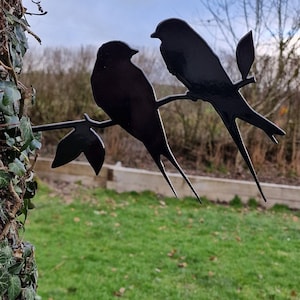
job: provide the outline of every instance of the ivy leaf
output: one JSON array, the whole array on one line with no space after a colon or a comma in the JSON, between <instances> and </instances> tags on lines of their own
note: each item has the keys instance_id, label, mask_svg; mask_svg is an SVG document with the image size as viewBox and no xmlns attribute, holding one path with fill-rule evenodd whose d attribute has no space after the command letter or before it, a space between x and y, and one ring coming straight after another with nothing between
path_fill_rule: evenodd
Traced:
<instances>
[{"instance_id":1,"label":"ivy leaf","mask_svg":"<svg viewBox=\"0 0 300 300\"><path fill-rule=\"evenodd\" d=\"M20 25L16 25L14 29L15 35L16 36L18 40L18 44L20 48L20 52L21 56L24 56L25 53L28 48L28 44L26 35L24 29L23 31L23 27Z\"/></svg>"},{"instance_id":2,"label":"ivy leaf","mask_svg":"<svg viewBox=\"0 0 300 300\"><path fill-rule=\"evenodd\" d=\"M33 135L33 139L30 144L30 150L35 151L33 150L40 149L41 149L42 144L41 143L42 137L42 133L40 132L34 132ZM32 131L32 126L31 129Z\"/></svg>"},{"instance_id":3,"label":"ivy leaf","mask_svg":"<svg viewBox=\"0 0 300 300\"><path fill-rule=\"evenodd\" d=\"M5 171L4 170L0 170L0 189L3 189L7 187L8 186L11 179L11 175Z\"/></svg>"},{"instance_id":4,"label":"ivy leaf","mask_svg":"<svg viewBox=\"0 0 300 300\"><path fill-rule=\"evenodd\" d=\"M8 126L9 130L10 128L14 128L19 125L19 119L17 115L14 115L10 116L6 115L5 118L5 122ZM12 115L14 113L12 109L11 111Z\"/></svg>"},{"instance_id":5,"label":"ivy leaf","mask_svg":"<svg viewBox=\"0 0 300 300\"><path fill-rule=\"evenodd\" d=\"M4 105L7 105L11 103L20 99L21 97L21 96L20 92L15 85L7 83L5 88L4 91L4 101L3 99Z\"/></svg>"},{"instance_id":6,"label":"ivy leaf","mask_svg":"<svg viewBox=\"0 0 300 300\"><path fill-rule=\"evenodd\" d=\"M15 114L14 106L14 102L20 99L21 95L19 91L15 85L11 82L7 81L0 81L0 90L1 94L0 101L0 110L6 115L7 115L11 116Z\"/></svg>"},{"instance_id":7,"label":"ivy leaf","mask_svg":"<svg viewBox=\"0 0 300 300\"><path fill-rule=\"evenodd\" d=\"M16 142L15 138L9 136L9 133L8 135L5 131L4 133L6 140L6 144L11 147L15 145Z\"/></svg>"},{"instance_id":8,"label":"ivy leaf","mask_svg":"<svg viewBox=\"0 0 300 300\"><path fill-rule=\"evenodd\" d=\"M20 47L17 40L15 38L13 39L12 40L10 44L9 42L10 53L12 64L14 68L15 72L19 73L22 68L22 58L20 54L21 52Z\"/></svg>"},{"instance_id":9,"label":"ivy leaf","mask_svg":"<svg viewBox=\"0 0 300 300\"><path fill-rule=\"evenodd\" d=\"M10 277L8 289L8 299L11 300L15 300L17 298L21 291L21 281L19 277L15 275Z\"/></svg>"},{"instance_id":10,"label":"ivy leaf","mask_svg":"<svg viewBox=\"0 0 300 300\"><path fill-rule=\"evenodd\" d=\"M12 262L13 256L12 251L8 245L3 245L0 249L0 261L1 265L6 267ZM1 272L1 267L0 270Z\"/></svg>"},{"instance_id":11,"label":"ivy leaf","mask_svg":"<svg viewBox=\"0 0 300 300\"><path fill-rule=\"evenodd\" d=\"M37 149L41 149L41 147L42 145L40 141L34 138L30 143L29 148L30 146L30 150L32 150L32 151Z\"/></svg>"},{"instance_id":12,"label":"ivy leaf","mask_svg":"<svg viewBox=\"0 0 300 300\"><path fill-rule=\"evenodd\" d=\"M250 31L243 37L242 37L237 46L236 52L236 56L238 67L241 73L242 77L243 80L247 78L248 74L253 63L255 58L255 54L253 40L252 31Z\"/></svg>"},{"instance_id":13,"label":"ivy leaf","mask_svg":"<svg viewBox=\"0 0 300 300\"><path fill-rule=\"evenodd\" d=\"M14 110L12 105L7 106L3 105L3 98L2 101L0 99L0 109L4 114L6 116L4 116L6 120L7 115L8 116L13 116L14 114Z\"/></svg>"},{"instance_id":14,"label":"ivy leaf","mask_svg":"<svg viewBox=\"0 0 300 300\"><path fill-rule=\"evenodd\" d=\"M33 134L32 129L29 118L23 116L20 121L20 128L22 140L24 141L24 143L21 149L21 151L25 150L31 143L34 138Z\"/></svg>"},{"instance_id":15,"label":"ivy leaf","mask_svg":"<svg viewBox=\"0 0 300 300\"><path fill-rule=\"evenodd\" d=\"M23 176L26 172L26 170L24 164L17 158L15 158L13 162L8 165L9 169L9 171L13 173L18 176Z\"/></svg>"},{"instance_id":16,"label":"ivy leaf","mask_svg":"<svg viewBox=\"0 0 300 300\"><path fill-rule=\"evenodd\" d=\"M34 247L31 244L27 242L25 242L24 245L23 254L23 258L26 259L31 256L32 256Z\"/></svg>"},{"instance_id":17,"label":"ivy leaf","mask_svg":"<svg viewBox=\"0 0 300 300\"><path fill-rule=\"evenodd\" d=\"M0 296L3 296L6 292L9 284L9 280L10 276L8 272L5 269L4 271L1 267L0 272Z\"/></svg>"},{"instance_id":18,"label":"ivy leaf","mask_svg":"<svg viewBox=\"0 0 300 300\"><path fill-rule=\"evenodd\" d=\"M30 300L41 299L36 296L36 293L32 287L26 287L25 289L24 287L22 291L23 299Z\"/></svg>"},{"instance_id":19,"label":"ivy leaf","mask_svg":"<svg viewBox=\"0 0 300 300\"><path fill-rule=\"evenodd\" d=\"M24 260L20 261L15 263L15 264L8 268L9 273L12 275L16 275L20 274L21 271L23 267L25 262L24 261Z\"/></svg>"},{"instance_id":20,"label":"ivy leaf","mask_svg":"<svg viewBox=\"0 0 300 300\"><path fill-rule=\"evenodd\" d=\"M25 140L32 140L33 138L33 133L31 127L30 121L28 117L23 116L20 121L20 125L21 135L24 141Z\"/></svg>"},{"instance_id":21,"label":"ivy leaf","mask_svg":"<svg viewBox=\"0 0 300 300\"><path fill-rule=\"evenodd\" d=\"M21 195L23 192L22 188L20 186L16 185L14 185L14 189L17 194Z\"/></svg>"}]
</instances>

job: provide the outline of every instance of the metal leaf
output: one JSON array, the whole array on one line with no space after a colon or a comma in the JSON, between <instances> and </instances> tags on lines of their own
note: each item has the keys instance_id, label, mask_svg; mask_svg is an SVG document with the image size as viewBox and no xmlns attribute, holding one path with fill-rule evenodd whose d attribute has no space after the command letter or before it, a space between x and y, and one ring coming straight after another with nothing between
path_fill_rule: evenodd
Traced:
<instances>
[{"instance_id":1,"label":"metal leaf","mask_svg":"<svg viewBox=\"0 0 300 300\"><path fill-rule=\"evenodd\" d=\"M82 136L74 129L67 135L58 143L54 160L51 167L54 168L59 167L70 162L78 157L83 150L82 143Z\"/></svg>"},{"instance_id":2,"label":"metal leaf","mask_svg":"<svg viewBox=\"0 0 300 300\"><path fill-rule=\"evenodd\" d=\"M66 136L59 142L56 152L54 160L52 164L52 168L58 167L68 163L75 159L83 152L92 167L97 175L99 173L104 161L105 152L103 143L101 139L94 130L85 124L79 124Z\"/></svg>"},{"instance_id":3,"label":"metal leaf","mask_svg":"<svg viewBox=\"0 0 300 300\"><path fill-rule=\"evenodd\" d=\"M246 79L253 63L255 58L255 54L253 42L252 31L250 31L240 40L237 46L236 53L237 64L242 76L242 79Z\"/></svg>"},{"instance_id":4,"label":"metal leaf","mask_svg":"<svg viewBox=\"0 0 300 300\"><path fill-rule=\"evenodd\" d=\"M97 175L98 175L102 167L104 161L105 155L105 149L104 144L102 140L95 131L91 128L90 129L91 135L89 135L89 143L85 150L84 149L84 153L87 159Z\"/></svg>"}]
</instances>

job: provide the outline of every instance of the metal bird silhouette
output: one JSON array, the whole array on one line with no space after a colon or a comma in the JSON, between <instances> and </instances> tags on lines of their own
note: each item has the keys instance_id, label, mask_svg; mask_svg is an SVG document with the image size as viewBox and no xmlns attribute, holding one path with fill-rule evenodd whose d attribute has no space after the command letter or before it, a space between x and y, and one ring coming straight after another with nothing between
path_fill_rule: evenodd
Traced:
<instances>
[{"instance_id":1,"label":"metal bird silhouette","mask_svg":"<svg viewBox=\"0 0 300 300\"><path fill-rule=\"evenodd\" d=\"M255 80L247 77L254 59L254 49L251 31L238 43L236 53L238 66L244 80L236 84L233 83L222 66L218 57L212 50L202 37L188 25L185 21L173 18L165 20L158 24L156 30L150 37L161 39L161 43L160 50L169 72L176 76L188 89L187 96L193 100L201 99L210 102L221 118L237 146L249 169L256 183L262 197L266 202L266 198L261 187L256 173L236 123L236 117L262 129L270 138L273 142L278 143L274 135L283 135L286 133L273 123L252 109L240 93L238 88Z\"/></svg>"},{"instance_id":2,"label":"metal bird silhouette","mask_svg":"<svg viewBox=\"0 0 300 300\"><path fill-rule=\"evenodd\" d=\"M166 172L163 164L161 160L161 155L167 158L181 174L199 201L200 199L189 180L177 162L169 147L166 137L160 114L157 108L157 103L154 90L141 69L140 69L131 62L131 57L139 51L131 49L127 44L120 41L112 41L104 44L99 48L94 68L91 77L91 82L93 94L95 101L108 115L114 122L118 124L129 133L143 143L174 193L177 196L176 192Z\"/></svg>"}]
</instances>

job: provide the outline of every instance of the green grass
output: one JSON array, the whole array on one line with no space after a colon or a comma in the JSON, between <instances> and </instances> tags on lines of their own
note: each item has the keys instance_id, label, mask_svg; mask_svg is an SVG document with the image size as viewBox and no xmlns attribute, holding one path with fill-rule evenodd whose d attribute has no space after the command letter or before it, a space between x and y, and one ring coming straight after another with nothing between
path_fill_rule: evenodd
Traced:
<instances>
[{"instance_id":1,"label":"green grass","mask_svg":"<svg viewBox=\"0 0 300 300\"><path fill-rule=\"evenodd\" d=\"M162 199L149 192L119 194L112 191L97 189L80 191L70 205L58 197L52 196L47 187L42 186L34 201L37 208L30 212L24 237L36 246L36 255L39 271L39 294L44 299L78 299L82 300L109 299L167 299L210 299L300 299L300 226L299 213L283 209L266 211L252 206L244 207L215 205L205 201L201 206L192 197L181 200L172 198Z\"/></svg>"}]
</instances>

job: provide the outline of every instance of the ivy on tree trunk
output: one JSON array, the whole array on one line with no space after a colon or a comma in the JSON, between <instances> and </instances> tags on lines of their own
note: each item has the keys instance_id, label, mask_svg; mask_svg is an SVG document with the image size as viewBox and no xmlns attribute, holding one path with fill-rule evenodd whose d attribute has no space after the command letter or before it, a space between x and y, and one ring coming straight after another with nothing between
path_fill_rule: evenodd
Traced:
<instances>
[{"instance_id":1,"label":"ivy on tree trunk","mask_svg":"<svg viewBox=\"0 0 300 300\"><path fill-rule=\"evenodd\" d=\"M26 32L33 35L39 40L29 29L25 16L26 9L22 5L21 0L1 0L0 13L0 298L4 300L19 299L37 299L36 291L37 287L37 268L34 256L34 246L20 238L20 231L24 230L24 226L28 210L33 207L31 200L35 193L37 186L34 180L33 167L37 157L37 151L41 146L39 134L33 133L29 117L26 114L26 106L35 101L35 94L33 88L27 88L17 79L22 70L23 57L28 48Z\"/></svg>"}]
</instances>

